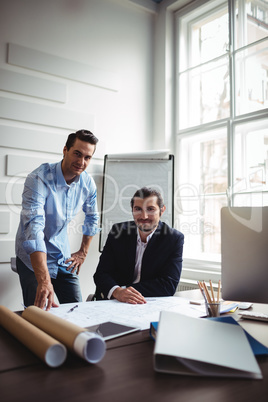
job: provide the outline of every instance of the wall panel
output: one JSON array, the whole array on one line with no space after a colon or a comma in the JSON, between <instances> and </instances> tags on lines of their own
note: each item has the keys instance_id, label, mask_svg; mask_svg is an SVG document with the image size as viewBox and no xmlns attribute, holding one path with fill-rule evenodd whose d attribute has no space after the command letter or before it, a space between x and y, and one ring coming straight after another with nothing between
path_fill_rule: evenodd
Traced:
<instances>
[{"instance_id":1,"label":"wall panel","mask_svg":"<svg viewBox=\"0 0 268 402\"><path fill-rule=\"evenodd\" d=\"M3 239L5 240L1 240L1 246L0 259L0 263L8 262L12 259L10 258L15 256L15 245L14 240L7 240Z\"/></svg>"},{"instance_id":2,"label":"wall panel","mask_svg":"<svg viewBox=\"0 0 268 402\"><path fill-rule=\"evenodd\" d=\"M25 128L9 126L4 124L0 124L0 147L6 147L11 148L28 150L36 152L61 153L67 138L67 135L64 136L59 134L41 130L25 129Z\"/></svg>"},{"instance_id":3,"label":"wall panel","mask_svg":"<svg viewBox=\"0 0 268 402\"><path fill-rule=\"evenodd\" d=\"M6 175L9 176L15 176L26 177L29 173L35 169L43 163L52 163L57 162L61 159L59 158L54 158L56 159L48 158L32 157L21 155L16 155L8 154L7 157L7 170Z\"/></svg>"},{"instance_id":4,"label":"wall panel","mask_svg":"<svg viewBox=\"0 0 268 402\"><path fill-rule=\"evenodd\" d=\"M8 182L0 182L0 204L9 205L12 207L17 205L21 205L23 188L24 184L20 183L15 180L11 180ZM17 210L17 207L14 208Z\"/></svg>"},{"instance_id":5,"label":"wall panel","mask_svg":"<svg viewBox=\"0 0 268 402\"><path fill-rule=\"evenodd\" d=\"M48 126L64 128L77 131L77 127L88 127L92 130L94 123L94 119L92 115L84 113L80 113L72 110L68 110L57 107L53 107L40 104L22 101L8 98L0 97L0 117L5 119L25 122Z\"/></svg>"},{"instance_id":6,"label":"wall panel","mask_svg":"<svg viewBox=\"0 0 268 402\"><path fill-rule=\"evenodd\" d=\"M0 211L0 233L2 234L6 234L10 232L10 220L11 216L9 211Z\"/></svg>"},{"instance_id":7,"label":"wall panel","mask_svg":"<svg viewBox=\"0 0 268 402\"><path fill-rule=\"evenodd\" d=\"M0 69L0 90L40 98L63 103L66 102L66 85L58 82L44 79L24 74L22 74L11 71Z\"/></svg>"},{"instance_id":8,"label":"wall panel","mask_svg":"<svg viewBox=\"0 0 268 402\"><path fill-rule=\"evenodd\" d=\"M10 43L8 45L8 63L14 65L42 72L62 77L111 90L118 91L119 87L119 80L117 75L111 72L96 68L90 65L67 59L54 55L46 53L23 46Z\"/></svg>"}]
</instances>

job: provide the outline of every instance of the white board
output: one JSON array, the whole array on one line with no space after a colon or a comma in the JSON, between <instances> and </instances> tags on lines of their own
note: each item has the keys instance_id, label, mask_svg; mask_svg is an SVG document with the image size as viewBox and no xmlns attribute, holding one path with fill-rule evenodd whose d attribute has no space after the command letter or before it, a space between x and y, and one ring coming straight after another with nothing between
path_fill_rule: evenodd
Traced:
<instances>
[{"instance_id":1,"label":"white board","mask_svg":"<svg viewBox=\"0 0 268 402\"><path fill-rule=\"evenodd\" d=\"M173 200L174 190L174 156L168 154L168 151L148 151L137 154L122 154L106 155L104 162L103 190L102 197L101 224L102 230L100 236L100 243L99 248L101 252L104 245L108 234L113 224L124 221L132 220L132 215L130 201L135 192L140 188L145 186L154 188L162 194L166 207L166 211L160 219L173 227L174 215L174 204Z\"/></svg>"}]
</instances>

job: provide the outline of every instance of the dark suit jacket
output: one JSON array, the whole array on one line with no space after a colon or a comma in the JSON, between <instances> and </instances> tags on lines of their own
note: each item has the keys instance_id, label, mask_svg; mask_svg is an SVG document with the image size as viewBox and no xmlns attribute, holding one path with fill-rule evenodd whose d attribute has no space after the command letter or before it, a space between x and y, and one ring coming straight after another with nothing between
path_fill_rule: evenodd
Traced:
<instances>
[{"instance_id":1,"label":"dark suit jacket","mask_svg":"<svg viewBox=\"0 0 268 402\"><path fill-rule=\"evenodd\" d=\"M182 257L184 238L183 234L160 221L156 230L149 242L144 252L142 261L141 274L141 278L139 283L133 284L133 280L135 265L137 237L137 228L134 221L130 221L113 225L108 237L102 253L94 276L94 280L96 285L96 296L97 300L106 299L111 288L116 285L123 286L131 286L138 290L144 297L167 296L172 296L175 292L180 278L182 266Z\"/></svg>"}]
</instances>

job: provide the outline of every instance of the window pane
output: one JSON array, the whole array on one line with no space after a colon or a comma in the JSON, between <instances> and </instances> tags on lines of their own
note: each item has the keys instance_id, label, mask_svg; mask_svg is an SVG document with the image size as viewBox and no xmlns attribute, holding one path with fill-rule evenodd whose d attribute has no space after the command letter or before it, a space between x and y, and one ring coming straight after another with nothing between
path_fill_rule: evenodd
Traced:
<instances>
[{"instance_id":1,"label":"window pane","mask_svg":"<svg viewBox=\"0 0 268 402\"><path fill-rule=\"evenodd\" d=\"M255 42L268 36L268 0L241 0L236 2L236 47L239 48L247 45L251 43Z\"/></svg>"},{"instance_id":2,"label":"window pane","mask_svg":"<svg viewBox=\"0 0 268 402\"><path fill-rule=\"evenodd\" d=\"M229 38L228 19L228 12L227 1L209 1L201 6L199 7L195 7L193 11L180 19L180 30L179 32L180 44L180 72L192 67L193 67L214 59L225 54L228 47ZM187 42L189 44L185 46Z\"/></svg>"},{"instance_id":3,"label":"window pane","mask_svg":"<svg viewBox=\"0 0 268 402\"><path fill-rule=\"evenodd\" d=\"M219 261L221 251L220 234L220 211L222 207L227 205L227 196L216 196L214 197L200 197L195 199L185 198L180 198L181 206L183 211L180 220L179 228L185 237L184 250L184 258L197 259L204 259Z\"/></svg>"},{"instance_id":4,"label":"window pane","mask_svg":"<svg viewBox=\"0 0 268 402\"><path fill-rule=\"evenodd\" d=\"M185 236L185 247L184 256L190 258L200 258L201 253L214 254L220 254L220 208L227 203L227 198L225 194L227 187L227 133L226 129L218 129L204 133L186 137L180 140L179 173L179 185L175 195L175 211L178 216L179 222L178 226Z\"/></svg>"},{"instance_id":5,"label":"window pane","mask_svg":"<svg viewBox=\"0 0 268 402\"><path fill-rule=\"evenodd\" d=\"M229 70L228 57L224 55L224 57L216 61L208 63L204 65L180 74L179 84L180 94L179 129L190 127L229 117L230 113L229 75Z\"/></svg>"},{"instance_id":6,"label":"window pane","mask_svg":"<svg viewBox=\"0 0 268 402\"><path fill-rule=\"evenodd\" d=\"M180 151L179 160L179 183L182 184L181 190L183 190L185 195L193 196L203 194L213 194L221 192L225 193L227 186L227 131L225 127L224 129L216 129L205 132L201 134L190 135L181 139L179 146Z\"/></svg>"},{"instance_id":7,"label":"window pane","mask_svg":"<svg viewBox=\"0 0 268 402\"><path fill-rule=\"evenodd\" d=\"M257 122L235 125L234 152L234 182L233 193L252 192L268 190L268 129L267 131L268 123L268 118Z\"/></svg>"},{"instance_id":8,"label":"window pane","mask_svg":"<svg viewBox=\"0 0 268 402\"><path fill-rule=\"evenodd\" d=\"M236 114L238 115L247 113L267 108L268 106L268 38L267 41L261 43L255 46L252 46L244 50L237 53L235 58L236 64Z\"/></svg>"},{"instance_id":9,"label":"window pane","mask_svg":"<svg viewBox=\"0 0 268 402\"><path fill-rule=\"evenodd\" d=\"M249 206L247 207L256 206L268 206L268 193L260 192L257 193L235 194L233 198L233 205L236 206Z\"/></svg>"}]
</instances>

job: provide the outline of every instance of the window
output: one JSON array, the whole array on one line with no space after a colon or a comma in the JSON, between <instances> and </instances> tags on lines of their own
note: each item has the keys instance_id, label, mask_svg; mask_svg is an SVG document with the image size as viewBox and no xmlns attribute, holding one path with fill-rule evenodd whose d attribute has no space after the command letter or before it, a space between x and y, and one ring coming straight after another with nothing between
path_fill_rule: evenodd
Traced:
<instances>
[{"instance_id":1,"label":"window","mask_svg":"<svg viewBox=\"0 0 268 402\"><path fill-rule=\"evenodd\" d=\"M196 1L176 14L176 38L177 114L177 187L175 201L175 211L177 218L177 226L185 235L184 257L185 265L189 264L197 269L201 261L206 261L216 272L220 271L221 244L220 239L220 209L228 204L238 206L268 205L268 40L268 0L212 0L206 2Z\"/></svg>"},{"instance_id":2,"label":"window","mask_svg":"<svg viewBox=\"0 0 268 402\"><path fill-rule=\"evenodd\" d=\"M234 125L234 153L233 176L232 180L233 184L233 195L235 204L242 205L253 205L258 206L267 205L268 199L268 134L267 119L261 119L256 121L248 121L240 123Z\"/></svg>"},{"instance_id":3,"label":"window","mask_svg":"<svg viewBox=\"0 0 268 402\"><path fill-rule=\"evenodd\" d=\"M206 253L206 259L217 260L220 253L220 225L218 212L222 206L226 205L227 173L227 133L225 128L216 128L218 129L206 130L199 134L188 135L181 139L179 149L179 159L181 168L179 170L179 185L176 200L180 204L175 204L176 211L182 210L182 218L180 224L180 230L185 234L184 256L190 257L195 255L195 258L202 259Z\"/></svg>"}]
</instances>

